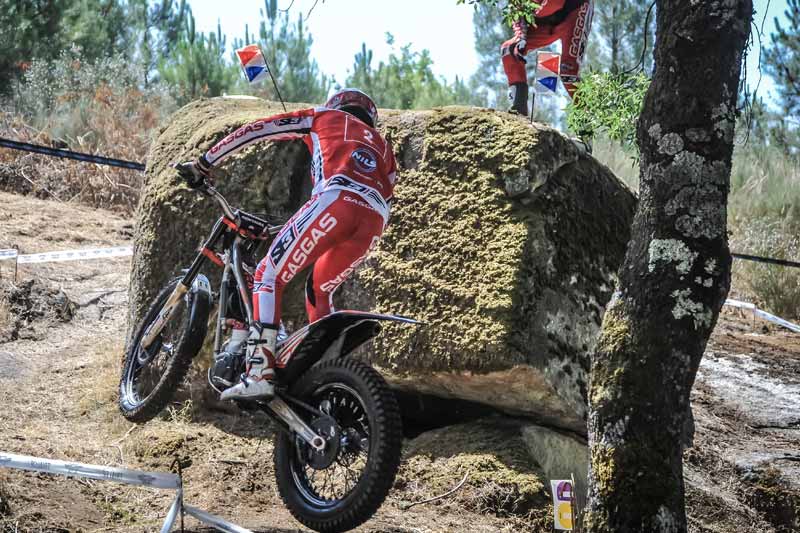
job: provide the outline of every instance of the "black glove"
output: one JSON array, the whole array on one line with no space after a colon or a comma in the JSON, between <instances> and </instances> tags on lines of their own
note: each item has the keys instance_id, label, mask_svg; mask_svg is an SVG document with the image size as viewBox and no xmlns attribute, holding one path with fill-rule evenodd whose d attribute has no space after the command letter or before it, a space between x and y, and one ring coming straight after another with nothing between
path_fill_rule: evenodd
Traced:
<instances>
[{"instance_id":1,"label":"black glove","mask_svg":"<svg viewBox=\"0 0 800 533\"><path fill-rule=\"evenodd\" d=\"M525 57L527 44L527 37L529 26L526 20L522 19L514 22L513 26L516 42L511 45L511 55L523 63L528 63Z\"/></svg>"},{"instance_id":2,"label":"black glove","mask_svg":"<svg viewBox=\"0 0 800 533\"><path fill-rule=\"evenodd\" d=\"M175 167L179 175L187 184L191 189L202 189L206 184L206 180L210 177L208 172L200 162L186 162L175 165Z\"/></svg>"}]
</instances>

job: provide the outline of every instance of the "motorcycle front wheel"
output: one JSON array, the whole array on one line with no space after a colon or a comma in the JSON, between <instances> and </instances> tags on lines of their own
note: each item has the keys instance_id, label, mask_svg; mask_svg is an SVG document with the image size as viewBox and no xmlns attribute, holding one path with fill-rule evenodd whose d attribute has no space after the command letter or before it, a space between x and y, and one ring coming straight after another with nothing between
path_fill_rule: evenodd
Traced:
<instances>
[{"instance_id":1,"label":"motorcycle front wheel","mask_svg":"<svg viewBox=\"0 0 800 533\"><path fill-rule=\"evenodd\" d=\"M385 380L371 367L358 361L344 358L325 362L312 368L292 387L291 395L318 411L311 417L310 426L327 440L324 452L316 452L300 439L282 432L276 436L274 463L279 492L286 506L297 520L311 529L325 533L336 533L351 530L369 519L382 504L393 484L401 459L402 429L399 407Z\"/></svg>"},{"instance_id":2,"label":"motorcycle front wheel","mask_svg":"<svg viewBox=\"0 0 800 533\"><path fill-rule=\"evenodd\" d=\"M167 284L156 297L142 320L137 326L134 336L127 349L119 386L119 408L125 418L132 422L143 423L155 417L168 405L187 373L192 360L202 347L207 331L210 302L202 293L196 295L190 292L183 296L159 335L149 348L145 349L141 344L142 338L149 325L154 322L180 280L178 277Z\"/></svg>"}]
</instances>

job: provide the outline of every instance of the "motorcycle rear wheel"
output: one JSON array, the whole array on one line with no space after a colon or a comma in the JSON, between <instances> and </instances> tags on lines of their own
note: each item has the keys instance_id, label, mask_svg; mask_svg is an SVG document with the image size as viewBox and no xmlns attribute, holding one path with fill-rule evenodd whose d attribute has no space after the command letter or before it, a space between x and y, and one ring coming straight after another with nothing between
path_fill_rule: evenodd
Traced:
<instances>
[{"instance_id":1,"label":"motorcycle rear wheel","mask_svg":"<svg viewBox=\"0 0 800 533\"><path fill-rule=\"evenodd\" d=\"M140 344L147 328L157 317L181 278L177 278L168 283L156 297L139 325L125 355L125 360L119 386L119 408L124 417L132 422L143 423L153 419L169 404L186 375L192 360L202 347L207 331L210 302L202 295L194 295L191 291L183 297L154 343L146 351Z\"/></svg>"},{"instance_id":2,"label":"motorcycle rear wheel","mask_svg":"<svg viewBox=\"0 0 800 533\"><path fill-rule=\"evenodd\" d=\"M317 457L302 440L282 432L276 436L274 464L279 492L286 506L297 520L309 528L322 533L336 533L351 530L368 520L382 504L393 484L401 458L402 428L399 408L395 398L384 379L370 366L355 360L344 358L321 363L304 374L292 388L291 396L327 414L310 423L329 441L324 454ZM317 476L325 479L324 485L316 481Z\"/></svg>"}]
</instances>

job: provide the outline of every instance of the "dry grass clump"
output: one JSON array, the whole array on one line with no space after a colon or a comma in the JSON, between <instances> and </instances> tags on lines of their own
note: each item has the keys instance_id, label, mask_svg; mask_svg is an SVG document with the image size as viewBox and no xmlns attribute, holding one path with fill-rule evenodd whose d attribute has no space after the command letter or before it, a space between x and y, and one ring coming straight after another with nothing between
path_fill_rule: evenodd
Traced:
<instances>
[{"instance_id":1,"label":"dry grass clump","mask_svg":"<svg viewBox=\"0 0 800 533\"><path fill-rule=\"evenodd\" d=\"M2 482L0 482L0 518L10 516L12 511L10 503L8 494L6 491Z\"/></svg>"},{"instance_id":2,"label":"dry grass clump","mask_svg":"<svg viewBox=\"0 0 800 533\"><path fill-rule=\"evenodd\" d=\"M97 415L104 419L110 420L121 416L117 408L118 392L118 385L120 377L120 354L123 349L121 340L108 340L95 346L91 360L93 379L80 389L81 395L78 401L78 408L82 415Z\"/></svg>"},{"instance_id":3,"label":"dry grass clump","mask_svg":"<svg viewBox=\"0 0 800 533\"><path fill-rule=\"evenodd\" d=\"M733 279L732 286L738 295L781 317L793 319L800 317L800 269L742 260L734 260L732 273ZM746 220L739 226L735 226L730 245L732 251L754 255L800 261L800 238L792 228L784 222L765 220Z\"/></svg>"},{"instance_id":4,"label":"dry grass clump","mask_svg":"<svg viewBox=\"0 0 800 533\"><path fill-rule=\"evenodd\" d=\"M126 57L101 58L93 62L83 61L79 48L63 52L61 57L53 61L34 60L26 73L24 82L11 100L6 102L0 115L0 136L20 141L67 149L137 162L144 162L151 142L161 121L177 107L163 86L142 83L140 70ZM12 150L0 150L0 189L64 201L76 201L97 207L114 208L130 213L137 204L144 173Z\"/></svg>"},{"instance_id":5,"label":"dry grass clump","mask_svg":"<svg viewBox=\"0 0 800 533\"><path fill-rule=\"evenodd\" d=\"M114 168L13 150L0 150L0 189L65 202L82 202L96 207L115 208L129 213L135 208L143 178L143 173L131 170ZM147 145L140 145L139 134L129 137L132 132L130 124L117 129L116 121L125 118L113 112L112 104L99 103L97 108L86 112L95 118L90 127L106 130L113 138L93 147L82 136L70 142L53 139L46 129L40 129L25 123L22 117L5 113L0 115L0 136L40 145L64 147L74 150L134 161L143 161ZM134 98L133 94L125 98Z\"/></svg>"}]
</instances>

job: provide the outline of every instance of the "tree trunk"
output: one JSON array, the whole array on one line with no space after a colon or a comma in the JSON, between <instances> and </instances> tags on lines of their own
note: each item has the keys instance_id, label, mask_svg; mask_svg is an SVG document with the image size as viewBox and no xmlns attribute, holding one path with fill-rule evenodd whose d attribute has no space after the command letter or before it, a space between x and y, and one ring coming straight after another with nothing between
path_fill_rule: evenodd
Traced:
<instances>
[{"instance_id":1,"label":"tree trunk","mask_svg":"<svg viewBox=\"0 0 800 533\"><path fill-rule=\"evenodd\" d=\"M589 502L583 523L587 532L683 532L687 531L682 470L683 437L690 420L689 394L708 338L714 326L730 285L730 257L727 243L726 212L741 61L752 18L752 0L659 0L657 7L657 34L654 75L637 128L641 155L640 200L626 257L619 274L619 287L607 309L592 366L589 395L589 436L591 455Z\"/></svg>"},{"instance_id":2,"label":"tree trunk","mask_svg":"<svg viewBox=\"0 0 800 533\"><path fill-rule=\"evenodd\" d=\"M612 7L611 18L611 34L610 38L611 58L611 62L610 69L611 73L616 74L620 71L619 64L618 66L619 61L621 41L620 31L621 23L619 19L620 11L619 2L615 2Z\"/></svg>"}]
</instances>

